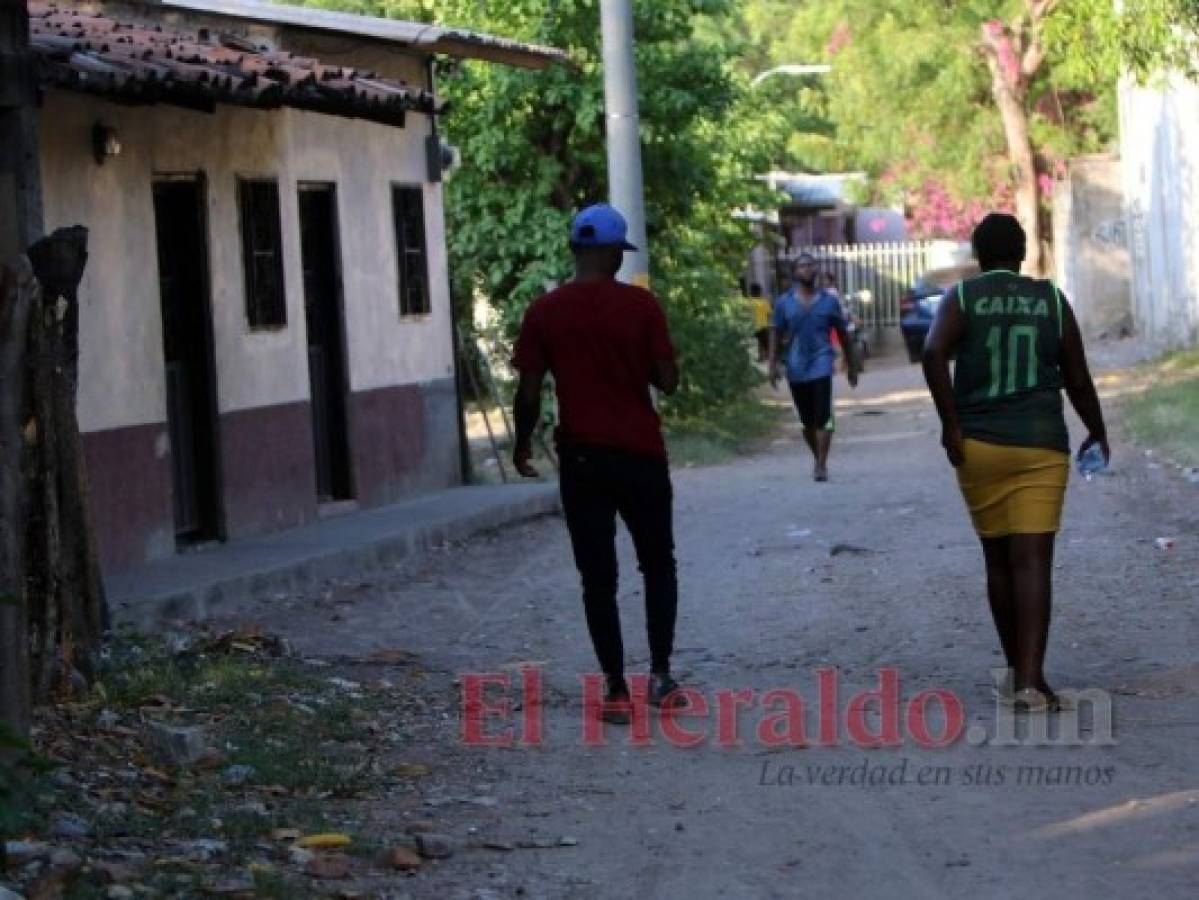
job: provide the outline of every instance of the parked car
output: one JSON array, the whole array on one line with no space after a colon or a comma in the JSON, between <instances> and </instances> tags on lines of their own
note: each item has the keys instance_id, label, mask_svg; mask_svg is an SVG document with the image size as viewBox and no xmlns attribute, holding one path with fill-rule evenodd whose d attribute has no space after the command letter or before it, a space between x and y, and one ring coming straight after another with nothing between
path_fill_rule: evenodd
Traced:
<instances>
[{"instance_id":1,"label":"parked car","mask_svg":"<svg viewBox=\"0 0 1199 900\"><path fill-rule=\"evenodd\" d=\"M920 361L924 343L937 309L945 292L961 281L978 274L980 270L975 262L962 265L929 270L917 278L911 289L900 299L900 327L910 360L914 363Z\"/></svg>"}]
</instances>

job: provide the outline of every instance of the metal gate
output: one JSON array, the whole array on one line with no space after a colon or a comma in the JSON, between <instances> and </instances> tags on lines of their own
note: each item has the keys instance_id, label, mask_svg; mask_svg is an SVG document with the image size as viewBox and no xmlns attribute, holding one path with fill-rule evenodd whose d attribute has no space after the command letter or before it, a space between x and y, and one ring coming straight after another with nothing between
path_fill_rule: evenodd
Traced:
<instances>
[{"instance_id":1,"label":"metal gate","mask_svg":"<svg viewBox=\"0 0 1199 900\"><path fill-rule=\"evenodd\" d=\"M897 326L900 318L900 300L910 289L915 279L929 269L932 242L905 242L847 245L824 245L791 248L777 259L779 284L789 287L792 264L801 254L808 253L814 257L821 272L830 272L835 276L841 296L851 302L866 326L876 331Z\"/></svg>"}]
</instances>

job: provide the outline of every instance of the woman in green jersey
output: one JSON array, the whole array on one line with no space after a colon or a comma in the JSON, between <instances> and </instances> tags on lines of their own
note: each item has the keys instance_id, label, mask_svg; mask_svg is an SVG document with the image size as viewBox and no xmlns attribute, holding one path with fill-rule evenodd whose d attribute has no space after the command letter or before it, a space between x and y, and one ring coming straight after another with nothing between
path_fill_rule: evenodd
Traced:
<instances>
[{"instance_id":1,"label":"woman in green jersey","mask_svg":"<svg viewBox=\"0 0 1199 900\"><path fill-rule=\"evenodd\" d=\"M1058 700L1045 679L1043 667L1050 621L1053 555L1069 469L1069 447L1061 393L1063 389L1088 431L1079 453L1098 443L1106 460L1110 455L1100 403L1088 368L1078 325L1068 302L1052 282L1018 274L1025 255L1025 233L1013 215L993 213L986 216L973 232L972 242L982 273L952 288L941 303L925 346L922 366L942 423L942 441L984 550L990 607L1011 676L1011 698L1018 708L1032 711L1058 708ZM952 380L948 360L957 357Z\"/></svg>"}]
</instances>

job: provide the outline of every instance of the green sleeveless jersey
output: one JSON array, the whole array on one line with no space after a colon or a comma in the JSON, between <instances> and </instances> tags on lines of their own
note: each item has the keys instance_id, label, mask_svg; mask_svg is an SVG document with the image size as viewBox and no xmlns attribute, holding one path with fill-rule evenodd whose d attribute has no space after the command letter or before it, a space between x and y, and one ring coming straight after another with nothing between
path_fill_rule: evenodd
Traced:
<instances>
[{"instance_id":1,"label":"green sleeveless jersey","mask_svg":"<svg viewBox=\"0 0 1199 900\"><path fill-rule=\"evenodd\" d=\"M1006 270L991 270L961 283L947 295L946 302L958 302L965 319L964 331L956 351L954 395L963 436L1000 445L1036 447L1069 452L1068 434L1064 417L1061 390L1064 382L1059 368L1063 328L1062 297L1052 281L1032 279Z\"/></svg>"}]
</instances>

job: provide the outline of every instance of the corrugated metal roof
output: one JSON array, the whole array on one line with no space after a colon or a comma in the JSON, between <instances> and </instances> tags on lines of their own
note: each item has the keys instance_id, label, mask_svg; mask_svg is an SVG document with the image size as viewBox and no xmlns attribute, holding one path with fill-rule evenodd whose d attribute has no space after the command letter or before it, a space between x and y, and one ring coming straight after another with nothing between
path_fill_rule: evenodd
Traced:
<instances>
[{"instance_id":1,"label":"corrugated metal roof","mask_svg":"<svg viewBox=\"0 0 1199 900\"><path fill-rule=\"evenodd\" d=\"M207 110L220 103L266 108L289 106L334 115L361 118L392 125L402 125L406 111L435 112L435 101L431 93L417 86L255 44L237 36L210 29L183 30L156 23L124 21L64 2L29 2L31 46L40 60L43 80L54 85L146 103L166 103Z\"/></svg>"},{"instance_id":2,"label":"corrugated metal roof","mask_svg":"<svg viewBox=\"0 0 1199 900\"><path fill-rule=\"evenodd\" d=\"M422 52L443 54L460 58L476 59L520 67L540 69L569 58L565 52L556 48L524 43L492 35L426 23L397 20L251 0L139 0L163 8L220 15L241 20L288 26L310 30L373 39L415 48Z\"/></svg>"}]
</instances>

